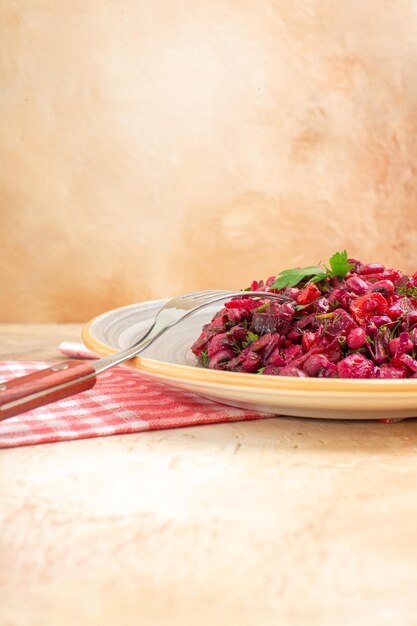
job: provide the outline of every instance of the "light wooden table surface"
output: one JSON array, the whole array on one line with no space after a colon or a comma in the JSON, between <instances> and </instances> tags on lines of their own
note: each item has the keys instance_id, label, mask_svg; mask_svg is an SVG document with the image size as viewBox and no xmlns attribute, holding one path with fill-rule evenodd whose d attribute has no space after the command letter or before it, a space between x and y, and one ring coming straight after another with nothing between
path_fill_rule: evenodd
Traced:
<instances>
[{"instance_id":1,"label":"light wooden table surface","mask_svg":"<svg viewBox=\"0 0 417 626\"><path fill-rule=\"evenodd\" d=\"M417 420L390 425L281 418L255 422L205 426L0 450L0 626L349 626L416 625L417 617ZM0 359L58 359L57 344L62 340L76 340L79 335L80 325L0 325Z\"/></svg>"}]
</instances>

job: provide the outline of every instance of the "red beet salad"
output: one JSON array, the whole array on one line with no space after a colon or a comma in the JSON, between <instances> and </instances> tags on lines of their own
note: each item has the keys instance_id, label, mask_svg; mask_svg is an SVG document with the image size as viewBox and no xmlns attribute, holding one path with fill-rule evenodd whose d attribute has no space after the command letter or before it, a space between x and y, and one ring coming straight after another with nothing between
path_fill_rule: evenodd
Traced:
<instances>
[{"instance_id":1,"label":"red beet salad","mask_svg":"<svg viewBox=\"0 0 417 626\"><path fill-rule=\"evenodd\" d=\"M417 378L417 272L410 277L395 269L387 269L380 263L363 264L349 257L345 251L332 256L328 268L321 265L282 271L277 277L271 277L265 282L255 280L247 290L280 293L290 298L284 303L261 297L245 297L245 293L229 301L204 328L192 347L200 366L212 369L270 375L309 377L375 379L398 378Z\"/></svg>"}]
</instances>

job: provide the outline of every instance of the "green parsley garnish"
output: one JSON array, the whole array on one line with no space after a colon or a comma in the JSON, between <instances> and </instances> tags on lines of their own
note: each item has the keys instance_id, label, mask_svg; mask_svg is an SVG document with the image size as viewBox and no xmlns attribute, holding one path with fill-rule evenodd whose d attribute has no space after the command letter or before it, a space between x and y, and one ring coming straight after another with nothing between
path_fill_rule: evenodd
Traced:
<instances>
[{"instance_id":1,"label":"green parsley garnish","mask_svg":"<svg viewBox=\"0 0 417 626\"><path fill-rule=\"evenodd\" d=\"M289 269L281 271L277 278L271 286L274 289L291 288L297 286L303 280L307 278L311 282L319 282L327 278L336 277L344 278L349 271L355 266L348 262L348 256L345 249L341 252L336 252L329 260L330 269L319 265L315 266L310 266L302 268Z\"/></svg>"},{"instance_id":2,"label":"green parsley garnish","mask_svg":"<svg viewBox=\"0 0 417 626\"><path fill-rule=\"evenodd\" d=\"M346 250L341 251L343 252L337 252L330 258L329 262L331 270L326 269L330 276L335 276L339 277L344 278L349 271L355 266L348 262L348 256Z\"/></svg>"},{"instance_id":3,"label":"green parsley garnish","mask_svg":"<svg viewBox=\"0 0 417 626\"><path fill-rule=\"evenodd\" d=\"M308 267L283 270L278 276L278 278L272 283L271 288L276 289L291 288L297 286L303 279L308 278L315 283L327 277L327 272L322 268L318 266L310 266Z\"/></svg>"}]
</instances>

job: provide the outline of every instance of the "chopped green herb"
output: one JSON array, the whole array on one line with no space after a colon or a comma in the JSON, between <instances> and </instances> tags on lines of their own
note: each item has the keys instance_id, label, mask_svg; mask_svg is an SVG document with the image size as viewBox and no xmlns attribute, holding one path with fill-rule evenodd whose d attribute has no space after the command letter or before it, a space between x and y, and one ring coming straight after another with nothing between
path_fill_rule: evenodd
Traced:
<instances>
[{"instance_id":1,"label":"chopped green herb","mask_svg":"<svg viewBox=\"0 0 417 626\"><path fill-rule=\"evenodd\" d=\"M265 368L266 367L262 367L255 373L259 375L263 374L263 372Z\"/></svg>"},{"instance_id":2,"label":"chopped green herb","mask_svg":"<svg viewBox=\"0 0 417 626\"><path fill-rule=\"evenodd\" d=\"M203 349L200 355L201 365L202 363L203 367L207 367L209 362L208 351L207 349Z\"/></svg>"},{"instance_id":3,"label":"chopped green herb","mask_svg":"<svg viewBox=\"0 0 417 626\"><path fill-rule=\"evenodd\" d=\"M347 344L347 341L345 336L339 336L338 338L338 342L340 346L342 349L346 348Z\"/></svg>"},{"instance_id":4,"label":"chopped green herb","mask_svg":"<svg viewBox=\"0 0 417 626\"><path fill-rule=\"evenodd\" d=\"M402 323L402 315L395 324L391 330L390 335L390 339L397 337L395 336L400 334L396 331L399 331L401 323Z\"/></svg>"},{"instance_id":5,"label":"chopped green herb","mask_svg":"<svg viewBox=\"0 0 417 626\"><path fill-rule=\"evenodd\" d=\"M246 341L242 342L242 347L245 348L250 344L259 339L259 335L256 334L250 331L249 331L246 338Z\"/></svg>"},{"instance_id":6,"label":"chopped green herb","mask_svg":"<svg viewBox=\"0 0 417 626\"><path fill-rule=\"evenodd\" d=\"M344 278L349 271L355 266L348 262L348 256L345 249L341 252L337 252L329 259L330 268L324 268L319 265L300 268L288 269L281 271L277 278L271 286L274 289L278 289L291 288L296 286L302 281L307 278L312 282L316 283L328 278L336 276Z\"/></svg>"},{"instance_id":7,"label":"chopped green herb","mask_svg":"<svg viewBox=\"0 0 417 626\"><path fill-rule=\"evenodd\" d=\"M406 285L402 286L397 289L397 294L403 296L411 297L412 298L417 299L417 286L411 285Z\"/></svg>"},{"instance_id":8,"label":"chopped green herb","mask_svg":"<svg viewBox=\"0 0 417 626\"><path fill-rule=\"evenodd\" d=\"M232 349L236 356L239 355L242 349L240 344L234 337L232 340Z\"/></svg>"},{"instance_id":9,"label":"chopped green herb","mask_svg":"<svg viewBox=\"0 0 417 626\"><path fill-rule=\"evenodd\" d=\"M267 302L263 304L256 309L255 310L256 313L260 313L266 311L266 309L270 306L270 302Z\"/></svg>"},{"instance_id":10,"label":"chopped green herb","mask_svg":"<svg viewBox=\"0 0 417 626\"><path fill-rule=\"evenodd\" d=\"M366 338L367 342L373 346L375 345L375 340L370 335L366 335Z\"/></svg>"}]
</instances>

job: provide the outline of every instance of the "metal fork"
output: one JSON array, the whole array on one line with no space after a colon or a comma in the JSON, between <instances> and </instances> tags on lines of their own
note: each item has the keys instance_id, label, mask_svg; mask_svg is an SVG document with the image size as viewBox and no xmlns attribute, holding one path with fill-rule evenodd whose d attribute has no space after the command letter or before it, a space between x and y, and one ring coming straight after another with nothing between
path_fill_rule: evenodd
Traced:
<instances>
[{"instance_id":1,"label":"metal fork","mask_svg":"<svg viewBox=\"0 0 417 626\"><path fill-rule=\"evenodd\" d=\"M167 330L197 311L213 303L235 296L269 298L284 302L292 300L287 296L275 293L256 291L238 291L210 290L190 293L172 298L159 310L149 330L134 344L127 349L110 356L90 362L70 361L63 362L37 372L8 381L0 385L0 421L32 409L78 393L93 387L99 374L115 366L134 358Z\"/></svg>"}]
</instances>

